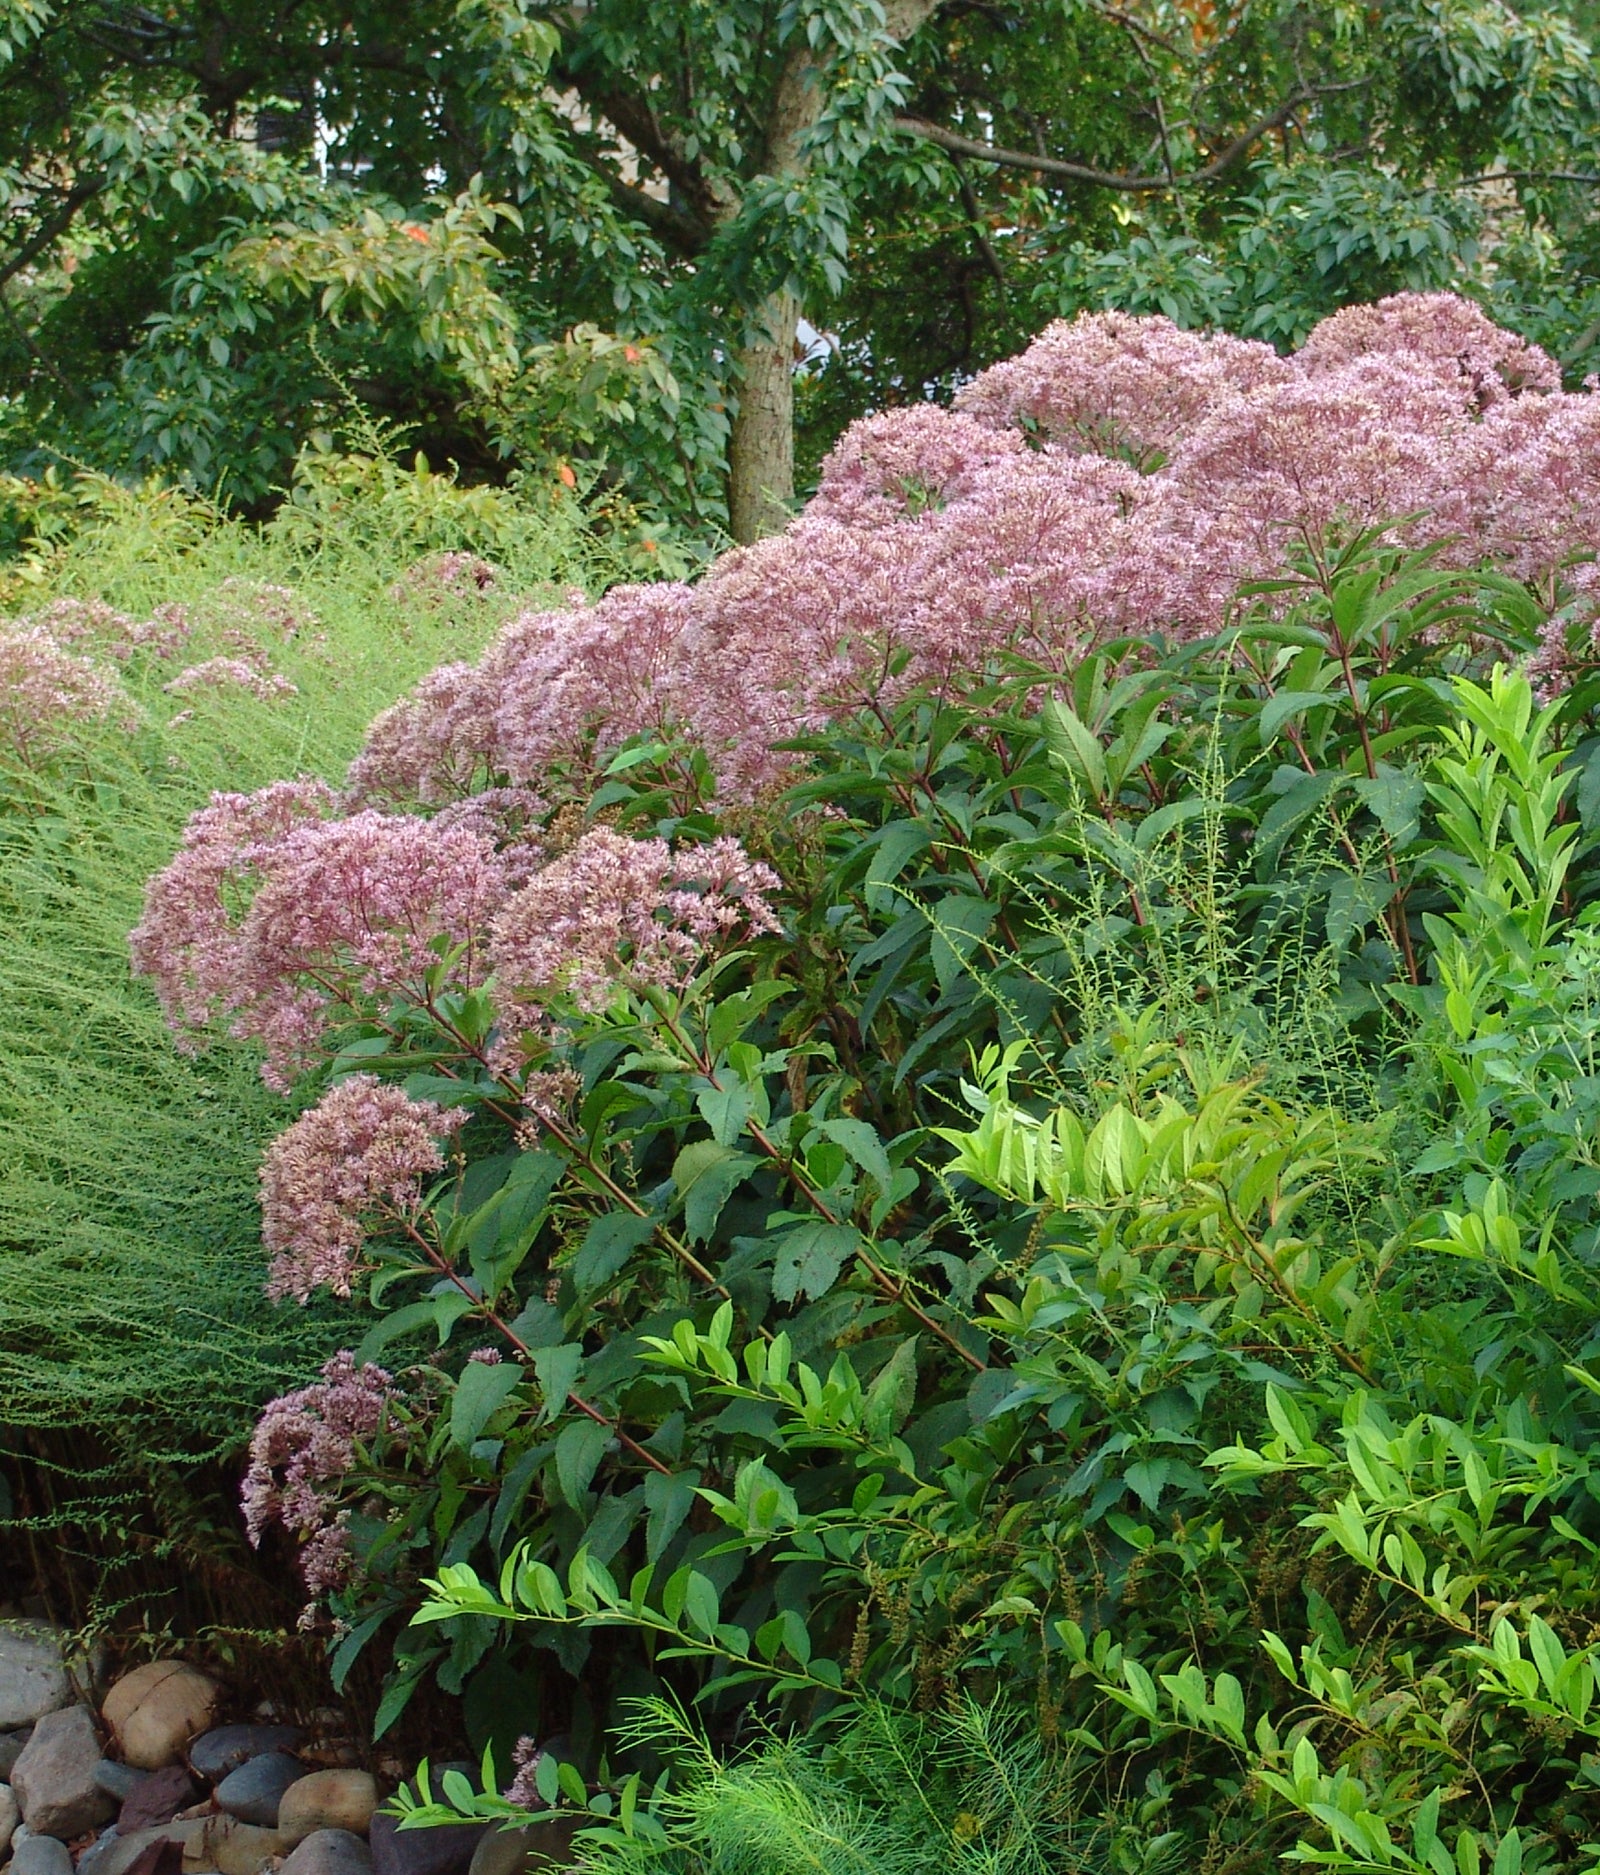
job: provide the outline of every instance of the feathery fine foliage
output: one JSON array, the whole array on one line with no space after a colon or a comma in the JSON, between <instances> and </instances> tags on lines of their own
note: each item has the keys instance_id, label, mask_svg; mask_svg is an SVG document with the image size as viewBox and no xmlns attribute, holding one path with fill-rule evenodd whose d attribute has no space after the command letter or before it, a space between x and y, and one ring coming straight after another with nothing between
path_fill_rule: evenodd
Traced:
<instances>
[{"instance_id":1,"label":"feathery fine foliage","mask_svg":"<svg viewBox=\"0 0 1600 1875\"><path fill-rule=\"evenodd\" d=\"M32 688L23 693L13 672L0 774L0 909L7 935L0 978L0 1446L66 1467L60 1479L10 1469L4 1513L63 1520L55 1540L98 1559L106 1596L117 1597L118 1533L148 1512L147 1473L242 1449L260 1405L337 1345L328 1314L275 1311L262 1293L255 1174L282 1113L241 1051L174 1055L154 999L129 976L126 945L148 874L167 858L185 820L216 787L252 788L287 770L338 775L375 710L442 658L480 647L519 594L605 581L604 558L576 510L540 513L505 496L474 496L371 455L306 463L296 497L265 531L230 522L170 490L126 490L92 479L33 490L34 548L12 571L0 661L28 659Z\"/></svg>"}]
</instances>

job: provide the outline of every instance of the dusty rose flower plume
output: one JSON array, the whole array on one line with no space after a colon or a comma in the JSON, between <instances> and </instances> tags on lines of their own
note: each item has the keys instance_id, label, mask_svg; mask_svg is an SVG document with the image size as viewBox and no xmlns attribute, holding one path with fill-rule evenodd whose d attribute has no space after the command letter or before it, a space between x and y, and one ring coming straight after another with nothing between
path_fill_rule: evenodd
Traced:
<instances>
[{"instance_id":1,"label":"dusty rose flower plume","mask_svg":"<svg viewBox=\"0 0 1600 1875\"><path fill-rule=\"evenodd\" d=\"M337 1506L337 1488L356 1463L359 1445L378 1433L393 1390L392 1376L374 1365L358 1366L353 1355L344 1350L324 1364L321 1380L268 1403L251 1440L249 1465L240 1493L248 1538L257 1548L270 1524L278 1523L302 1545L299 1562L306 1588L313 1597L340 1586L349 1578L351 1559L347 1514Z\"/></svg>"},{"instance_id":2,"label":"dusty rose flower plume","mask_svg":"<svg viewBox=\"0 0 1600 1875\"><path fill-rule=\"evenodd\" d=\"M42 624L0 628L0 755L34 770L71 749L85 727L109 723L131 731L137 715L120 685L86 658L65 649Z\"/></svg>"},{"instance_id":3,"label":"dusty rose flower plume","mask_svg":"<svg viewBox=\"0 0 1600 1875\"><path fill-rule=\"evenodd\" d=\"M254 796L220 796L190 823L179 855L147 888L145 916L131 938L135 968L154 981L170 1020L192 1034L223 1018L236 1038L258 1038L266 1044L265 1080L280 1091L316 1062L329 1022L366 1004L425 1003L445 952L453 957L445 988L474 983L482 977L488 921L506 893L506 869L486 835L470 825L450 826L366 810L344 819L322 818L333 797L320 783L279 784Z\"/></svg>"},{"instance_id":4,"label":"dusty rose flower plume","mask_svg":"<svg viewBox=\"0 0 1600 1875\"><path fill-rule=\"evenodd\" d=\"M201 691L239 691L259 701L274 701L299 695L298 686L284 676L267 671L259 660L230 657L214 657L185 668L162 687L166 693L182 696Z\"/></svg>"},{"instance_id":5,"label":"dusty rose flower plume","mask_svg":"<svg viewBox=\"0 0 1600 1875\"><path fill-rule=\"evenodd\" d=\"M503 1013L515 1020L544 1008L550 998L565 995L590 1012L605 1009L621 984L640 989L674 990L692 974L707 950L740 935L779 929L766 896L781 883L769 868L749 859L737 841L725 838L675 854L664 840L631 840L607 828L596 828L513 896L494 923L491 950L496 1000Z\"/></svg>"},{"instance_id":6,"label":"dusty rose flower plume","mask_svg":"<svg viewBox=\"0 0 1600 1875\"><path fill-rule=\"evenodd\" d=\"M353 1075L341 1081L269 1146L260 1173L263 1241L271 1257L267 1291L274 1298L290 1296L304 1304L318 1287L348 1297L370 1230L411 1221L419 1209L424 1181L444 1170L444 1156L438 1142L461 1126L464 1114L410 1098L400 1089L369 1075Z\"/></svg>"}]
</instances>

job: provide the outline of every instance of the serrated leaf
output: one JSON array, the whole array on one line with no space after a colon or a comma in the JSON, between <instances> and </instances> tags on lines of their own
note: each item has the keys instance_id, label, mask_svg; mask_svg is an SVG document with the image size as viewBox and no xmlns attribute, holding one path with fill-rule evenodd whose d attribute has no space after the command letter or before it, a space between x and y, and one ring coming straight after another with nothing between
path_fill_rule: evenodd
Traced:
<instances>
[{"instance_id":1,"label":"serrated leaf","mask_svg":"<svg viewBox=\"0 0 1600 1875\"><path fill-rule=\"evenodd\" d=\"M450 1435L452 1443L460 1449L469 1449L494 1413L508 1399L523 1377L523 1369L513 1362L489 1363L469 1361L459 1377L451 1406Z\"/></svg>"},{"instance_id":2,"label":"serrated leaf","mask_svg":"<svg viewBox=\"0 0 1600 1875\"><path fill-rule=\"evenodd\" d=\"M574 1507L580 1506L613 1435L609 1427L584 1416L563 1427L556 1441L555 1460L558 1480L564 1497Z\"/></svg>"},{"instance_id":3,"label":"serrated leaf","mask_svg":"<svg viewBox=\"0 0 1600 1875\"><path fill-rule=\"evenodd\" d=\"M816 1299L833 1286L845 1261L853 1254L860 1237L852 1226L814 1220L795 1227L779 1238L774 1252L773 1297L780 1302L791 1302L800 1296Z\"/></svg>"}]
</instances>

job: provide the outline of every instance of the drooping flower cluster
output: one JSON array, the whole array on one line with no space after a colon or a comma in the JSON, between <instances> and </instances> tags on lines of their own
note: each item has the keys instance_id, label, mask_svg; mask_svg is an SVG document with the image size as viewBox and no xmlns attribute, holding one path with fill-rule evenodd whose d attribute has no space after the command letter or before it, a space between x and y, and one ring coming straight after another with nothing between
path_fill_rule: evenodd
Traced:
<instances>
[{"instance_id":1,"label":"drooping flower cluster","mask_svg":"<svg viewBox=\"0 0 1600 1875\"><path fill-rule=\"evenodd\" d=\"M750 860L737 841L725 838L675 853L664 840L630 840L603 826L590 832L514 894L494 922L491 950L496 1001L509 1020L518 1020L556 994L570 995L582 1008L603 1009L622 980L638 988L672 989L691 973L706 950L739 933L774 931L779 927L767 898L781 883L770 868Z\"/></svg>"},{"instance_id":2,"label":"drooping flower cluster","mask_svg":"<svg viewBox=\"0 0 1600 1875\"><path fill-rule=\"evenodd\" d=\"M513 1749L513 1777L505 1792L507 1800L511 1803L532 1811L540 1811L549 1807L538 1790L537 1779L539 1766L544 1754L534 1737L526 1735L519 1738Z\"/></svg>"},{"instance_id":3,"label":"drooping flower cluster","mask_svg":"<svg viewBox=\"0 0 1600 1875\"><path fill-rule=\"evenodd\" d=\"M300 1568L308 1592L314 1597L341 1585L348 1577L351 1560L347 1517L336 1504L337 1487L356 1465L358 1443L370 1441L380 1429L394 1388L391 1375L372 1364L358 1366L353 1355L344 1350L325 1363L320 1381L274 1400L264 1410L251 1441L249 1466L240 1493L248 1537L258 1547L269 1525L277 1522L301 1543Z\"/></svg>"},{"instance_id":4,"label":"drooping flower cluster","mask_svg":"<svg viewBox=\"0 0 1600 1875\"><path fill-rule=\"evenodd\" d=\"M949 411L916 405L853 425L826 461L817 497L782 536L724 556L698 584L619 589L591 607L512 620L479 664L446 666L377 722L351 777L357 799L399 805L437 804L495 784L559 794L630 736L688 740L706 749L725 798L753 799L794 767L783 746L859 709L885 708L908 685L954 688L982 678L1009 649L1059 669L1099 642L1154 633L1191 639L1217 631L1236 609L1241 583L1280 577L1291 560L1314 566L1366 528L1412 544L1439 543L1458 564L1488 558L1549 589L1600 547L1600 392L1562 394L1555 361L1452 294L1405 294L1333 316L1290 358L1257 343L1181 331L1166 320L1104 313L1054 325L1022 354L979 375Z\"/></svg>"},{"instance_id":5,"label":"drooping flower cluster","mask_svg":"<svg viewBox=\"0 0 1600 1875\"><path fill-rule=\"evenodd\" d=\"M162 613L172 625L183 625L191 632L204 627L224 642L239 646L258 646L263 642L288 641L308 635L319 623L313 610L294 589L277 583L235 576L227 578L191 602L163 608Z\"/></svg>"},{"instance_id":6,"label":"drooping flower cluster","mask_svg":"<svg viewBox=\"0 0 1600 1875\"><path fill-rule=\"evenodd\" d=\"M341 1081L270 1145L260 1173L263 1241L271 1257L267 1292L275 1298L290 1296L303 1304L320 1287L348 1297L372 1218L409 1219L419 1203L423 1181L443 1170L444 1158L437 1141L458 1129L464 1114L410 1098L400 1089L369 1075L353 1075Z\"/></svg>"},{"instance_id":7,"label":"drooping flower cluster","mask_svg":"<svg viewBox=\"0 0 1600 1875\"><path fill-rule=\"evenodd\" d=\"M407 568L389 590L390 601L397 604L418 603L431 608L440 608L462 598L475 599L494 593L505 577L500 569L478 555L463 551L445 551L426 557Z\"/></svg>"}]
</instances>

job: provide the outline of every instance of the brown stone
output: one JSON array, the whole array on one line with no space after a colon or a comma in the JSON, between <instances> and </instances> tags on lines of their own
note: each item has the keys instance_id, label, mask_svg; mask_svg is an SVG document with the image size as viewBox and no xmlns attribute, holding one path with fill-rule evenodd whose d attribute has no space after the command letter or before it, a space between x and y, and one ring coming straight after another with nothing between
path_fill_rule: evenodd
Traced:
<instances>
[{"instance_id":1,"label":"brown stone","mask_svg":"<svg viewBox=\"0 0 1600 1875\"><path fill-rule=\"evenodd\" d=\"M178 1762L190 1741L209 1726L217 1701L217 1688L208 1677L181 1661L149 1662L120 1677L106 1696L103 1713L127 1763L152 1772Z\"/></svg>"},{"instance_id":2,"label":"brown stone","mask_svg":"<svg viewBox=\"0 0 1600 1875\"><path fill-rule=\"evenodd\" d=\"M194 1866L217 1871L219 1875L257 1875L266 1861L286 1856L295 1844L280 1831L243 1823L227 1815L219 1815L205 1825L199 1848L203 1859Z\"/></svg>"},{"instance_id":3,"label":"brown stone","mask_svg":"<svg viewBox=\"0 0 1600 1875\"><path fill-rule=\"evenodd\" d=\"M79 1705L42 1716L12 1771L11 1787L22 1816L31 1832L67 1841L96 1828L116 1813L116 1803L100 1788L95 1775L101 1759L101 1745L89 1712Z\"/></svg>"},{"instance_id":4,"label":"brown stone","mask_svg":"<svg viewBox=\"0 0 1600 1875\"><path fill-rule=\"evenodd\" d=\"M194 1803L199 1794L195 1781L181 1765L170 1765L141 1778L122 1805L117 1821L119 1834L128 1835L169 1822Z\"/></svg>"},{"instance_id":5,"label":"brown stone","mask_svg":"<svg viewBox=\"0 0 1600 1875\"><path fill-rule=\"evenodd\" d=\"M349 1769L330 1769L310 1774L291 1784L280 1799L277 1831L296 1844L316 1830L333 1828L364 1836L369 1829L377 1803L376 1782L369 1772Z\"/></svg>"}]
</instances>

